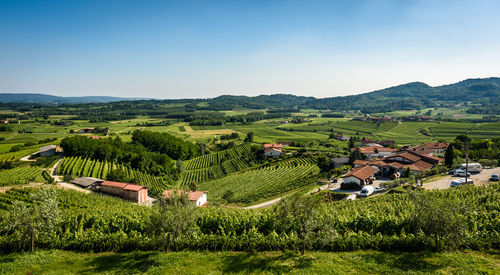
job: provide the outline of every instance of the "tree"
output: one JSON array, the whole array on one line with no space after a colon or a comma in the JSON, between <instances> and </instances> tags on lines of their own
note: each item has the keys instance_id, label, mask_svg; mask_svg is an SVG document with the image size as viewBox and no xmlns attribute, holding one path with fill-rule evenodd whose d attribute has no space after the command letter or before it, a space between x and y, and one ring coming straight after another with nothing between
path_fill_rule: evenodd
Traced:
<instances>
[{"instance_id":1,"label":"tree","mask_svg":"<svg viewBox=\"0 0 500 275\"><path fill-rule=\"evenodd\" d=\"M9 230L13 231L15 236L21 239L26 247L28 242L30 249L33 253L36 241L44 237L48 237L54 233L60 220L60 216L58 206L55 189L50 188L42 188L31 194L32 204L20 201L14 201L10 209L6 218L6 224Z\"/></svg>"},{"instance_id":2,"label":"tree","mask_svg":"<svg viewBox=\"0 0 500 275\"><path fill-rule=\"evenodd\" d=\"M351 152L351 154L349 158L349 162L347 163L352 166L355 160L365 159L363 158L365 158L363 154L361 153L359 148L356 148L355 150Z\"/></svg>"},{"instance_id":3,"label":"tree","mask_svg":"<svg viewBox=\"0 0 500 275\"><path fill-rule=\"evenodd\" d=\"M355 146L354 142L354 138L351 137L349 140L348 145L349 148L354 148Z\"/></svg>"},{"instance_id":4,"label":"tree","mask_svg":"<svg viewBox=\"0 0 500 275\"><path fill-rule=\"evenodd\" d=\"M254 132L248 132L245 138L244 142L248 143L252 143L253 142Z\"/></svg>"},{"instance_id":5,"label":"tree","mask_svg":"<svg viewBox=\"0 0 500 275\"><path fill-rule=\"evenodd\" d=\"M302 255L303 255L306 249L313 248L315 243L320 244L324 244L334 237L337 233L335 230L331 219L322 219L318 218L321 214L323 205L321 202L319 197L311 197L313 196L303 197L297 193L291 197L281 200L280 202L274 209L275 216L280 228L290 231L295 231L297 234L301 242L299 250Z\"/></svg>"},{"instance_id":6,"label":"tree","mask_svg":"<svg viewBox=\"0 0 500 275\"><path fill-rule=\"evenodd\" d=\"M415 206L415 210L410 219L410 227L416 234L420 231L424 232L425 234L434 238L436 251L440 251L442 248L442 242L445 240L450 247L457 247L462 243L467 232L467 227L465 223L464 215L467 209L458 202L450 203L448 200L427 194L424 196L416 192L414 192L409 195Z\"/></svg>"},{"instance_id":7,"label":"tree","mask_svg":"<svg viewBox=\"0 0 500 275\"><path fill-rule=\"evenodd\" d=\"M189 185L189 189L194 192L195 191L199 188L198 187L195 181L191 181Z\"/></svg>"},{"instance_id":8,"label":"tree","mask_svg":"<svg viewBox=\"0 0 500 275\"><path fill-rule=\"evenodd\" d=\"M410 167L407 167L407 168L404 173L404 177L409 178L412 174Z\"/></svg>"},{"instance_id":9,"label":"tree","mask_svg":"<svg viewBox=\"0 0 500 275\"><path fill-rule=\"evenodd\" d=\"M445 165L448 167L452 167L454 158L453 146L454 145L450 144L447 149L445 153Z\"/></svg>"},{"instance_id":10,"label":"tree","mask_svg":"<svg viewBox=\"0 0 500 275\"><path fill-rule=\"evenodd\" d=\"M320 155L317 160L317 164L319 168L320 168L322 172L326 172L332 169L333 167L331 160L326 156L324 155Z\"/></svg>"},{"instance_id":11,"label":"tree","mask_svg":"<svg viewBox=\"0 0 500 275\"><path fill-rule=\"evenodd\" d=\"M194 233L196 229L195 223L196 225L197 212L193 203L191 203L186 192L181 191L177 192L173 191L171 195L168 199L162 198L159 201L153 208L148 227L149 234L154 237L164 245L166 253L171 251L171 246L174 246L181 236Z\"/></svg>"}]
</instances>

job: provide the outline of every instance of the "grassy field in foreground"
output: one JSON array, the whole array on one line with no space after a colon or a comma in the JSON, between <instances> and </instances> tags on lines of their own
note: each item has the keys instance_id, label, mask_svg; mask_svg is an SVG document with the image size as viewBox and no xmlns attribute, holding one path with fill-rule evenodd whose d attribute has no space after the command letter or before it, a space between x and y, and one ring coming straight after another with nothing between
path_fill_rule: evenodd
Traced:
<instances>
[{"instance_id":1,"label":"grassy field in foreground","mask_svg":"<svg viewBox=\"0 0 500 275\"><path fill-rule=\"evenodd\" d=\"M272 274L281 273L304 274L341 274L352 273L371 274L376 273L397 274L432 273L475 274L500 274L500 257L498 251L486 253L474 252L461 252L439 253L424 252L412 253L392 253L373 251L343 252L336 253L318 252L307 253L303 256L293 253L270 252L266 253L204 252L186 252L166 253L158 252L100 253L78 253L57 251L39 251L32 254L26 253L16 253L5 255L0 255L0 274L26 274L30 272L37 274L209 274L235 273L248 274L263 273Z\"/></svg>"}]
</instances>

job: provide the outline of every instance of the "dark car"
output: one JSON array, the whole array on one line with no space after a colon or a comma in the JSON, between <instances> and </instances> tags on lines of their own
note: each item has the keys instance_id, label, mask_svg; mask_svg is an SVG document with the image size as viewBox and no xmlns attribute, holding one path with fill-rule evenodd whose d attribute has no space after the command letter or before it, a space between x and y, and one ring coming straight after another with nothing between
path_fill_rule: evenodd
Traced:
<instances>
[{"instance_id":1,"label":"dark car","mask_svg":"<svg viewBox=\"0 0 500 275\"><path fill-rule=\"evenodd\" d=\"M493 174L490 178L489 180L492 181L500 181L499 176L498 174Z\"/></svg>"}]
</instances>

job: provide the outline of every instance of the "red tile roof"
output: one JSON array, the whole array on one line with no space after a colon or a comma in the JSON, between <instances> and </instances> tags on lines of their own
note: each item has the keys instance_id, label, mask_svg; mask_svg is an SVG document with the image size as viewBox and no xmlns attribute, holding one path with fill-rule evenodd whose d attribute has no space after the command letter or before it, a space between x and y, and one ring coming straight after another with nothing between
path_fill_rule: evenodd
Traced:
<instances>
[{"instance_id":1,"label":"red tile roof","mask_svg":"<svg viewBox=\"0 0 500 275\"><path fill-rule=\"evenodd\" d=\"M191 201L197 201L202 195L207 193L207 191L192 191L189 193L189 197Z\"/></svg>"},{"instance_id":2,"label":"red tile roof","mask_svg":"<svg viewBox=\"0 0 500 275\"><path fill-rule=\"evenodd\" d=\"M398 154L386 157L385 160L389 160L393 159L397 157L400 157L408 160L412 162L414 162L422 158L420 158L420 157L410 153L406 152L404 153Z\"/></svg>"},{"instance_id":3,"label":"red tile roof","mask_svg":"<svg viewBox=\"0 0 500 275\"><path fill-rule=\"evenodd\" d=\"M264 148L281 148L282 146L282 144L280 143L276 144L264 144Z\"/></svg>"},{"instance_id":4,"label":"red tile roof","mask_svg":"<svg viewBox=\"0 0 500 275\"><path fill-rule=\"evenodd\" d=\"M101 186L107 186L120 188L124 188L127 184L127 183L118 182L110 181L105 181L101 183Z\"/></svg>"},{"instance_id":5,"label":"red tile roof","mask_svg":"<svg viewBox=\"0 0 500 275\"><path fill-rule=\"evenodd\" d=\"M353 176L361 180L365 180L374 175L378 170L370 166L362 166L364 167L355 168L350 172L343 176L341 177L345 178L351 176Z\"/></svg>"},{"instance_id":6,"label":"red tile roof","mask_svg":"<svg viewBox=\"0 0 500 275\"><path fill-rule=\"evenodd\" d=\"M146 188L148 187L137 185L131 184L127 184L123 189L131 191L138 191L142 189Z\"/></svg>"},{"instance_id":7,"label":"red tile roof","mask_svg":"<svg viewBox=\"0 0 500 275\"><path fill-rule=\"evenodd\" d=\"M282 152L282 149L280 148L268 148L270 149L265 149L265 151L266 153L270 151L273 151Z\"/></svg>"},{"instance_id":8,"label":"red tile roof","mask_svg":"<svg viewBox=\"0 0 500 275\"><path fill-rule=\"evenodd\" d=\"M448 148L449 144L450 143L444 143L436 142L434 143L424 143L424 146L430 149L444 149Z\"/></svg>"},{"instance_id":9,"label":"red tile roof","mask_svg":"<svg viewBox=\"0 0 500 275\"><path fill-rule=\"evenodd\" d=\"M382 152L396 152L397 150L392 148L388 148L380 146L366 146L364 147L359 147L360 152L364 154L374 154Z\"/></svg>"}]
</instances>

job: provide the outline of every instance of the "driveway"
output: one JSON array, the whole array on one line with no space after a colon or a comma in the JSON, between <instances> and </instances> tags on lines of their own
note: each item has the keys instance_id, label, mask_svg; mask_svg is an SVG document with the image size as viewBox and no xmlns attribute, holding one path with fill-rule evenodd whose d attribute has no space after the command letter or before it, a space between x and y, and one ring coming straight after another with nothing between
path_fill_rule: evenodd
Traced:
<instances>
[{"instance_id":1,"label":"driveway","mask_svg":"<svg viewBox=\"0 0 500 275\"><path fill-rule=\"evenodd\" d=\"M483 169L481 173L477 174L471 174L471 178L474 182L475 186L487 184L488 183L488 179L490 178L492 174L500 174L500 167L496 167L498 168L488 169ZM450 187L451 180L458 179L459 177L446 176L446 177L438 179L438 180L430 182L424 184L422 188L425 189L446 189Z\"/></svg>"}]
</instances>

